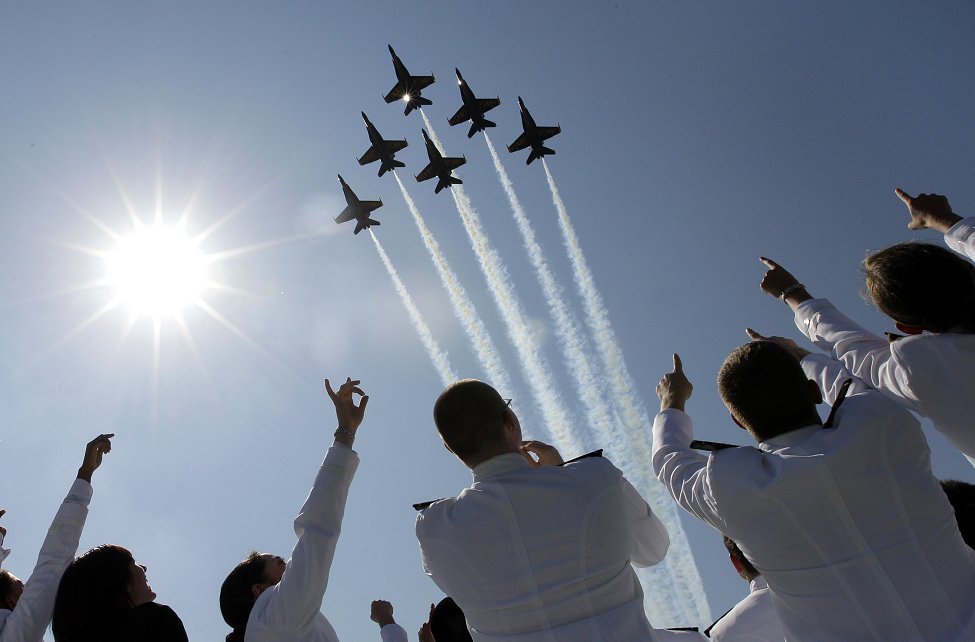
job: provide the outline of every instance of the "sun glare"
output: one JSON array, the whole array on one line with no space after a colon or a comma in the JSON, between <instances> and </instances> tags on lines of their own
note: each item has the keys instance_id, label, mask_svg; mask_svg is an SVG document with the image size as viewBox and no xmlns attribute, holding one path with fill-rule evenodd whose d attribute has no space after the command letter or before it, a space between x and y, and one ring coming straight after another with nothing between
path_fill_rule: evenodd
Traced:
<instances>
[{"instance_id":1,"label":"sun glare","mask_svg":"<svg viewBox=\"0 0 975 642\"><path fill-rule=\"evenodd\" d=\"M198 248L195 242L176 228L157 225L140 229L130 236L122 238L106 258L108 284L114 288L117 301L136 315L158 317L178 315L185 306L199 299L208 281L208 261Z\"/></svg>"}]
</instances>

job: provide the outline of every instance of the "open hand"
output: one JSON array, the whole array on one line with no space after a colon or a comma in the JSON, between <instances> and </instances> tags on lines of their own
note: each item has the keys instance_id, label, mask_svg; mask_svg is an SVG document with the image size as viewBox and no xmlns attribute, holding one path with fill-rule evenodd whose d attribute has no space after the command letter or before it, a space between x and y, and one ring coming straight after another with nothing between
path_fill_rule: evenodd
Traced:
<instances>
[{"instance_id":1,"label":"open hand","mask_svg":"<svg viewBox=\"0 0 975 642\"><path fill-rule=\"evenodd\" d=\"M784 348L788 351L800 361L806 356L810 354L810 351L799 346L796 342L791 339L777 336L764 336L750 328L746 328L746 333L752 341L768 341L776 344Z\"/></svg>"},{"instance_id":2,"label":"open hand","mask_svg":"<svg viewBox=\"0 0 975 642\"><path fill-rule=\"evenodd\" d=\"M656 387L656 392L661 402L660 411L673 408L683 411L687 400L692 394L693 386L684 374L681 360L678 354L674 353L673 358L674 370L663 377Z\"/></svg>"},{"instance_id":3,"label":"open hand","mask_svg":"<svg viewBox=\"0 0 975 642\"><path fill-rule=\"evenodd\" d=\"M898 187L894 192L908 207L911 218L907 227L912 230L933 229L940 232L945 233L956 223L961 220L960 216L953 213L947 197L936 194L920 194L916 197L911 196Z\"/></svg>"},{"instance_id":4,"label":"open hand","mask_svg":"<svg viewBox=\"0 0 975 642\"><path fill-rule=\"evenodd\" d=\"M358 386L361 381L348 378L346 382L342 384L337 392L333 391L328 379L325 379L324 384L327 392L335 406L339 429L345 429L354 433L363 420L364 414L369 398ZM361 398L359 405L355 404L353 394L358 394Z\"/></svg>"}]
</instances>

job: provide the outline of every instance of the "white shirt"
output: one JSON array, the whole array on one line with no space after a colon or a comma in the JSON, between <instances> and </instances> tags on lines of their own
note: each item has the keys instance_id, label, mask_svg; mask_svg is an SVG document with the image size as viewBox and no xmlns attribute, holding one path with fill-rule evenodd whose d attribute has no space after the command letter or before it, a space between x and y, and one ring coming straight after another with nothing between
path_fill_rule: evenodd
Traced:
<instances>
[{"instance_id":1,"label":"white shirt","mask_svg":"<svg viewBox=\"0 0 975 642\"><path fill-rule=\"evenodd\" d=\"M88 507L93 493L92 486L84 480L76 479L58 510L41 547L35 567L26 583L22 594L14 610L0 609L0 642L39 642L52 619L54 603L61 578L66 568L74 559L88 512Z\"/></svg>"},{"instance_id":2,"label":"white shirt","mask_svg":"<svg viewBox=\"0 0 975 642\"><path fill-rule=\"evenodd\" d=\"M713 625L710 631L710 638L716 642L782 642L785 638L784 628L772 601L772 596L765 580L760 574L750 582L750 594L741 601Z\"/></svg>"},{"instance_id":3,"label":"white shirt","mask_svg":"<svg viewBox=\"0 0 975 642\"><path fill-rule=\"evenodd\" d=\"M975 217L970 217L957 222L945 235L945 242L950 248L959 253L967 255L970 259L975 260Z\"/></svg>"},{"instance_id":4,"label":"white shirt","mask_svg":"<svg viewBox=\"0 0 975 642\"><path fill-rule=\"evenodd\" d=\"M294 523L294 527L298 540L280 583L264 591L257 599L248 620L244 642L338 642L337 634L324 615L320 612L339 535L349 488L359 462L358 454L342 444L335 444L329 448L308 497Z\"/></svg>"},{"instance_id":5,"label":"white shirt","mask_svg":"<svg viewBox=\"0 0 975 642\"><path fill-rule=\"evenodd\" d=\"M670 542L664 525L617 468L604 458L589 458L560 467L531 467L520 454L507 453L491 459L473 469L473 485L455 498L439 501L420 513L415 524L425 571L463 610L475 641L538 642L613 642L655 639L643 607L643 591L631 565L649 566L662 561Z\"/></svg>"},{"instance_id":6,"label":"white shirt","mask_svg":"<svg viewBox=\"0 0 975 642\"><path fill-rule=\"evenodd\" d=\"M838 411L832 430L814 424L752 446L723 450L707 456L689 449L693 427L689 416L675 408L659 413L654 422L653 467L658 477L683 508L733 539L767 581L789 641L817 642L922 640L929 642L975 640L975 553L962 541L951 506L930 469L930 451L916 419L874 390L850 395Z\"/></svg>"},{"instance_id":7,"label":"white shirt","mask_svg":"<svg viewBox=\"0 0 975 642\"><path fill-rule=\"evenodd\" d=\"M382 642L408 642L408 635L405 629L397 623L394 622L382 627L380 631Z\"/></svg>"}]
</instances>

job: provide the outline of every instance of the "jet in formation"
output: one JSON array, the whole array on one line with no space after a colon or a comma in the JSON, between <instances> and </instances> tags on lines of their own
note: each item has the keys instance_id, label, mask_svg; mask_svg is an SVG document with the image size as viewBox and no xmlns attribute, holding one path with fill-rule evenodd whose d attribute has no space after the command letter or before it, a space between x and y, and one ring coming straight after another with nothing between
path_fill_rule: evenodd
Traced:
<instances>
[{"instance_id":1,"label":"jet in formation","mask_svg":"<svg viewBox=\"0 0 975 642\"><path fill-rule=\"evenodd\" d=\"M467 136L471 138L476 132L483 131L489 127L495 127L496 123L486 119L484 116L486 112L494 108L500 104L500 98L476 98L473 92L462 76L460 70L455 68L463 104L460 108L448 121L451 126L457 125L470 120L471 126Z\"/></svg>"},{"instance_id":2,"label":"jet in formation","mask_svg":"<svg viewBox=\"0 0 975 642\"><path fill-rule=\"evenodd\" d=\"M548 154L555 154L555 151L543 145L544 141L560 133L560 126L548 127L538 127L523 102L520 96L518 100L524 132L511 144L507 146L508 152L515 152L526 148L530 146L532 150L527 159L526 164L530 164L537 158L542 158Z\"/></svg>"},{"instance_id":3,"label":"jet in formation","mask_svg":"<svg viewBox=\"0 0 975 642\"><path fill-rule=\"evenodd\" d=\"M452 170L466 163L466 157L444 157L430 138L425 130L421 130L426 146L429 162L427 166L415 177L418 182L425 181L438 176L438 183L435 189L435 193L439 193L444 188L454 184L462 184L462 180L452 175Z\"/></svg>"},{"instance_id":4,"label":"jet in formation","mask_svg":"<svg viewBox=\"0 0 975 642\"><path fill-rule=\"evenodd\" d=\"M340 175L338 175L338 179L342 187L347 204L346 208L335 218L335 222L339 224L355 219L357 221L354 234L357 234L363 230L368 228L372 225L381 225L379 221L370 218L370 212L383 206L382 201L361 201Z\"/></svg>"},{"instance_id":5,"label":"jet in formation","mask_svg":"<svg viewBox=\"0 0 975 642\"><path fill-rule=\"evenodd\" d=\"M365 113L361 112L367 131L371 145L364 155L357 160L361 166L378 161L382 161L378 173L380 177L386 172L399 167L405 167L404 163L395 159L394 154L409 145L406 140L384 140L378 131L368 118Z\"/></svg>"},{"instance_id":6,"label":"jet in formation","mask_svg":"<svg viewBox=\"0 0 975 642\"><path fill-rule=\"evenodd\" d=\"M432 101L421 96L422 90L435 82L435 78L432 74L428 76L412 76L390 45L388 45L397 79L397 83L387 94L384 99L387 104L400 100L406 103L404 115L408 115L413 110L423 105L431 105Z\"/></svg>"}]
</instances>

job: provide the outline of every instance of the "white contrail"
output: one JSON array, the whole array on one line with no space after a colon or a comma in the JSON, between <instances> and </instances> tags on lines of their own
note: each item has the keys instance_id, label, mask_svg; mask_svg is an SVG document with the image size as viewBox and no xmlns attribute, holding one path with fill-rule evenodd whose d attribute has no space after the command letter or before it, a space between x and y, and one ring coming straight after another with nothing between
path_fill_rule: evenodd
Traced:
<instances>
[{"instance_id":1,"label":"white contrail","mask_svg":"<svg viewBox=\"0 0 975 642\"><path fill-rule=\"evenodd\" d=\"M370 228L368 231L372 240L402 302L408 313L416 331L441 379L442 384L446 387L458 379L449 362L447 354L440 348L414 302L379 240Z\"/></svg>"},{"instance_id":2,"label":"white contrail","mask_svg":"<svg viewBox=\"0 0 975 642\"><path fill-rule=\"evenodd\" d=\"M504 396L511 396L513 390L498 353L483 323L477 315L472 303L458 279L451 269L439 245L427 226L416 205L396 172L392 171L394 176L444 287L450 299L456 316L461 323L473 346L476 354L492 385Z\"/></svg>"},{"instance_id":3,"label":"white contrail","mask_svg":"<svg viewBox=\"0 0 975 642\"><path fill-rule=\"evenodd\" d=\"M549 434L563 452L581 454L584 450L574 430L573 423L566 411L536 337L524 315L517 294L498 253L491 245L481 225L479 216L474 209L461 185L450 185L451 194L469 237L480 267L496 305L503 319L509 337L517 352L525 381L533 391L533 395ZM421 114L432 141L443 153L443 148L427 116L421 108Z\"/></svg>"},{"instance_id":4,"label":"white contrail","mask_svg":"<svg viewBox=\"0 0 975 642\"><path fill-rule=\"evenodd\" d=\"M484 137L501 184L508 198L516 224L521 234L524 246L542 289L551 315L567 369L575 382L576 391L586 408L588 423L600 436L600 445L617 453L624 453L623 438L619 431L617 422L613 421L612 410L607 400L604 378L601 374L597 375L593 367L588 342L585 335L565 302L562 288L555 278L538 243L530 222L516 194L512 183L491 140L485 130Z\"/></svg>"},{"instance_id":5,"label":"white contrail","mask_svg":"<svg viewBox=\"0 0 975 642\"><path fill-rule=\"evenodd\" d=\"M656 514L664 521L671 536L671 547L662 565L647 570L643 573L655 585L669 592L674 599L668 601L666 610L660 608L651 595L647 605L652 621L669 623L676 616L691 622L711 622L711 617L702 582L683 529L675 502L650 472L651 451L650 422L644 404L636 391L601 298L562 199L546 162L541 159L557 213L559 225L583 303L588 324L593 334L606 376L617 403L618 413L625 426L628 443L628 465L622 467L633 483L645 493Z\"/></svg>"}]
</instances>

